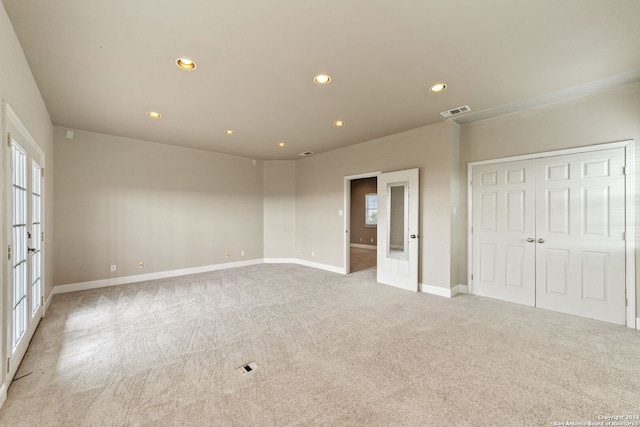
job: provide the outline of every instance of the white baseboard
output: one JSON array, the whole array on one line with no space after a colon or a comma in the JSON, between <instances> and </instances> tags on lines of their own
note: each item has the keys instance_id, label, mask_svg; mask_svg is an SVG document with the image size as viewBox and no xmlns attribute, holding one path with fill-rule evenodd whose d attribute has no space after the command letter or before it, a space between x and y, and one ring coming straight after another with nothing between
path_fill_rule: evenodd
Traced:
<instances>
[{"instance_id":1,"label":"white baseboard","mask_svg":"<svg viewBox=\"0 0 640 427\"><path fill-rule=\"evenodd\" d=\"M640 330L640 318L636 318L636 329L639 330Z\"/></svg>"},{"instance_id":2,"label":"white baseboard","mask_svg":"<svg viewBox=\"0 0 640 427\"><path fill-rule=\"evenodd\" d=\"M288 263L301 265L341 274L345 274L344 268L292 258L267 258L265 259L257 259L245 261L227 263L191 268L128 276L91 281L55 286L50 294L45 306L45 311L51 303L54 294L58 294L106 287L140 282L181 276L200 273L267 263Z\"/></svg>"},{"instance_id":3,"label":"white baseboard","mask_svg":"<svg viewBox=\"0 0 640 427\"><path fill-rule=\"evenodd\" d=\"M259 264L263 263L263 259L256 259L252 260L226 263L190 268L166 271L137 275L105 279L78 283L55 286L51 294L56 294L79 291L140 282L159 279L174 277L233 268Z\"/></svg>"},{"instance_id":4,"label":"white baseboard","mask_svg":"<svg viewBox=\"0 0 640 427\"><path fill-rule=\"evenodd\" d=\"M423 292L439 296L450 298L452 297L452 289L440 287L432 285L424 284L420 283L420 291Z\"/></svg>"},{"instance_id":5,"label":"white baseboard","mask_svg":"<svg viewBox=\"0 0 640 427\"><path fill-rule=\"evenodd\" d=\"M56 292L55 291L55 287L54 287L45 301L43 312L43 317L45 317L48 309L52 302L54 296Z\"/></svg>"},{"instance_id":6,"label":"white baseboard","mask_svg":"<svg viewBox=\"0 0 640 427\"><path fill-rule=\"evenodd\" d=\"M460 294L468 294L468 287L467 285L459 284L453 288L452 291L452 296L454 296Z\"/></svg>"},{"instance_id":7,"label":"white baseboard","mask_svg":"<svg viewBox=\"0 0 640 427\"><path fill-rule=\"evenodd\" d=\"M0 386L0 408L2 408L2 407L6 401L7 397L7 388L6 383L2 383Z\"/></svg>"},{"instance_id":8,"label":"white baseboard","mask_svg":"<svg viewBox=\"0 0 640 427\"><path fill-rule=\"evenodd\" d=\"M352 243L351 242L350 247L355 248L366 249L373 250L377 250L377 246L376 245L372 245L360 244Z\"/></svg>"},{"instance_id":9,"label":"white baseboard","mask_svg":"<svg viewBox=\"0 0 640 427\"><path fill-rule=\"evenodd\" d=\"M468 286L459 284L453 288L445 288L437 286L424 284L420 283L420 291L431 294L444 297L451 298L456 295L461 294L466 294L468 291Z\"/></svg>"}]
</instances>

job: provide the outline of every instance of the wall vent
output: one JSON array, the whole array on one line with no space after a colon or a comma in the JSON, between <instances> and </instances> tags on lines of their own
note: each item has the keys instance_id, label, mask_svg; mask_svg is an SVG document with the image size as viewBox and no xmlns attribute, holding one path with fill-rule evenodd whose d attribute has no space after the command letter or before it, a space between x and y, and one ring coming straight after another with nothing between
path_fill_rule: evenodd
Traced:
<instances>
[{"instance_id":1,"label":"wall vent","mask_svg":"<svg viewBox=\"0 0 640 427\"><path fill-rule=\"evenodd\" d=\"M311 151L307 151L299 153L299 156L305 157L310 156L316 153L313 152Z\"/></svg>"},{"instance_id":2,"label":"wall vent","mask_svg":"<svg viewBox=\"0 0 640 427\"><path fill-rule=\"evenodd\" d=\"M439 113L445 118L453 116L462 113L470 111L470 107L467 105L459 107L446 111Z\"/></svg>"}]
</instances>

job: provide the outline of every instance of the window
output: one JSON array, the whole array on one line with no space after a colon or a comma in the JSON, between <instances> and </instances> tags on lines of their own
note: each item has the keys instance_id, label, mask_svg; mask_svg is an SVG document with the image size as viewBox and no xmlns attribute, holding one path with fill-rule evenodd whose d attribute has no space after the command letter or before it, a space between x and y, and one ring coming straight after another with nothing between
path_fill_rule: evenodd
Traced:
<instances>
[{"instance_id":1,"label":"window","mask_svg":"<svg viewBox=\"0 0 640 427\"><path fill-rule=\"evenodd\" d=\"M377 211L378 207L377 198L377 194L374 193L370 194L365 194L365 226L373 227L377 227Z\"/></svg>"}]
</instances>

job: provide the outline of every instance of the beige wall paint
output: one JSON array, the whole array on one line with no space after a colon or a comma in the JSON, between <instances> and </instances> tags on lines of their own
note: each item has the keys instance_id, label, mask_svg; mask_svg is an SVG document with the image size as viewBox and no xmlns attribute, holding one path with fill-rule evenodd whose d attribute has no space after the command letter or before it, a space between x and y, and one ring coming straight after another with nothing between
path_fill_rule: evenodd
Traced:
<instances>
[{"instance_id":1,"label":"beige wall paint","mask_svg":"<svg viewBox=\"0 0 640 427\"><path fill-rule=\"evenodd\" d=\"M459 279L465 284L467 280L467 187L466 171L468 162L520 155L632 139L640 143L640 82L612 90L573 100L554 104L520 113L466 125L461 127L461 153L460 164L464 179L460 180L460 214L458 218L458 227L461 233L460 260L466 260L459 263ZM640 161L640 150L636 147L636 193L640 183ZM637 296L637 307L640 307L640 289L636 278ZM637 235L636 248L640 241ZM640 223L636 218L636 228ZM637 266L640 258L636 257ZM640 211L636 205L636 213Z\"/></svg>"},{"instance_id":2,"label":"beige wall paint","mask_svg":"<svg viewBox=\"0 0 640 427\"><path fill-rule=\"evenodd\" d=\"M46 107L6 12L2 3L0 3L0 99L11 106L38 145L45 154L45 168L47 172L45 176L45 222L44 226L46 231L44 285L46 298L52 290L54 229L53 225L53 198L54 192L53 167L54 163L53 148L53 127ZM5 201L8 196L6 186L6 176L8 172L6 168L6 130L5 113L3 109L0 124L1 130L0 171L0 190ZM6 249L11 238L6 229L6 217L5 206L3 202L0 214L3 226L0 231L3 259L6 260ZM0 335L5 337L5 324L1 319L5 319L6 291L0 293L0 321L3 326ZM0 262L0 277L2 277L3 289L6 289L6 262ZM7 354L5 344L8 340L4 338L0 340L0 357L5 361ZM5 369L0 376L0 383L4 383L6 379Z\"/></svg>"},{"instance_id":3,"label":"beige wall paint","mask_svg":"<svg viewBox=\"0 0 640 427\"><path fill-rule=\"evenodd\" d=\"M54 284L61 285L94 280L263 258L263 162L253 165L250 159L77 130L73 140L65 139L65 128L55 127L56 180L58 187L55 206L55 226L56 230ZM115 273L109 272L112 264L118 265ZM144 269L138 269L138 261L144 262Z\"/></svg>"},{"instance_id":4,"label":"beige wall paint","mask_svg":"<svg viewBox=\"0 0 640 427\"><path fill-rule=\"evenodd\" d=\"M367 178L351 180L350 228L350 243L368 245L373 246L377 245L377 227L365 226L365 194L377 194L377 180L374 176L373 178Z\"/></svg>"},{"instance_id":5,"label":"beige wall paint","mask_svg":"<svg viewBox=\"0 0 640 427\"><path fill-rule=\"evenodd\" d=\"M264 169L263 184L264 204L264 258L293 258L295 254L295 225L296 221L295 202L295 181L296 161L265 161L263 165Z\"/></svg>"},{"instance_id":6,"label":"beige wall paint","mask_svg":"<svg viewBox=\"0 0 640 427\"><path fill-rule=\"evenodd\" d=\"M451 255L451 176L453 165L459 159L452 159L451 134L456 125L450 122L443 122L438 124L401 133L299 160L296 172L296 257L337 267L344 267L344 218L338 215L338 211L344 208L344 177L378 171L388 172L413 168L420 168L421 217L420 222L420 283L449 288L451 284L450 267ZM316 256L311 258L312 250Z\"/></svg>"}]
</instances>

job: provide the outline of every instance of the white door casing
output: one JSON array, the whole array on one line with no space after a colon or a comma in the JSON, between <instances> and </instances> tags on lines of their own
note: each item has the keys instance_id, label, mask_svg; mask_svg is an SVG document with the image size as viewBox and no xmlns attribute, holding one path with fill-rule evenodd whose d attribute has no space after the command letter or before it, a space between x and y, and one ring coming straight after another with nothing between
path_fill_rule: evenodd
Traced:
<instances>
[{"instance_id":1,"label":"white door casing","mask_svg":"<svg viewBox=\"0 0 640 427\"><path fill-rule=\"evenodd\" d=\"M378 240L377 253L377 282L412 291L418 291L419 239L419 169L414 169L385 173L378 176L378 221L377 236Z\"/></svg>"},{"instance_id":2,"label":"white door casing","mask_svg":"<svg viewBox=\"0 0 640 427\"><path fill-rule=\"evenodd\" d=\"M10 254L7 258L7 304L5 308L5 342L7 346L7 382L11 381L14 376L37 326L43 315L44 211L44 193L42 173L45 157L11 108L5 104L8 132L6 136L7 162L7 189L6 225Z\"/></svg>"}]
</instances>

